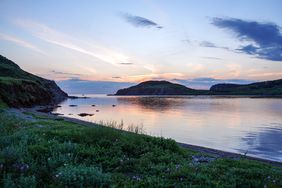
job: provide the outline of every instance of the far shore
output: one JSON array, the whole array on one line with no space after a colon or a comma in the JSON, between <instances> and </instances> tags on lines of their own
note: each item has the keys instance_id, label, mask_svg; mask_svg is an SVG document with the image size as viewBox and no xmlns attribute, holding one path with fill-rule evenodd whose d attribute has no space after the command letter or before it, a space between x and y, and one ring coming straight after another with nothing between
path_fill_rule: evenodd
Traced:
<instances>
[{"instance_id":1,"label":"far shore","mask_svg":"<svg viewBox=\"0 0 282 188\"><path fill-rule=\"evenodd\" d=\"M124 97L128 96L137 97L204 97L227 98L282 98L282 95L238 95L230 94L232 95L222 94L210 94L202 95L204 94L198 95L122 95L110 94L106 94L104 95L111 96L115 96L120 97L118 96ZM90 96L89 98L91 98Z\"/></svg>"}]
</instances>

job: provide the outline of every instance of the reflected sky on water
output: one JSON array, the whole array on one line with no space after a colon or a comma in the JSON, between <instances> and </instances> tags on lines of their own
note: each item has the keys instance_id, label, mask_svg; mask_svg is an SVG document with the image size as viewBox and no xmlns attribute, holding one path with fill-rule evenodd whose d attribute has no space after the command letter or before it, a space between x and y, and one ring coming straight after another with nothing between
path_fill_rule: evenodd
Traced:
<instances>
[{"instance_id":1,"label":"reflected sky on water","mask_svg":"<svg viewBox=\"0 0 282 188\"><path fill-rule=\"evenodd\" d=\"M93 122L97 122L102 121L106 122L115 121L119 122L123 121L126 126L131 124L143 126L146 134L157 136L161 136L174 139L179 142L203 146L228 151L239 153L243 153L247 152L247 155L274 160L282 162L282 99L268 98L243 98L198 96L196 97L187 96L151 97L128 97L97 95L93 95L89 99L69 99L60 104L62 107L55 109L55 112L64 114L66 116ZM94 116L81 117L76 114L80 113L90 113ZM79 105L75 107L71 107L68 105Z\"/></svg>"}]
</instances>

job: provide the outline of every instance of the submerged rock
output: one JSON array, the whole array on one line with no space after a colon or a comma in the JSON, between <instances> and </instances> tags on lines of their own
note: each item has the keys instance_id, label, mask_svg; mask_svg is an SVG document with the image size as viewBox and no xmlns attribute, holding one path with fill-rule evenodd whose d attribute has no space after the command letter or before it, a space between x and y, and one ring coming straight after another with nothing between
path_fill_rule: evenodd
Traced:
<instances>
[{"instance_id":1,"label":"submerged rock","mask_svg":"<svg viewBox=\"0 0 282 188\"><path fill-rule=\"evenodd\" d=\"M83 113L79 113L81 114L77 114L82 117L89 116L93 116L94 114Z\"/></svg>"}]
</instances>

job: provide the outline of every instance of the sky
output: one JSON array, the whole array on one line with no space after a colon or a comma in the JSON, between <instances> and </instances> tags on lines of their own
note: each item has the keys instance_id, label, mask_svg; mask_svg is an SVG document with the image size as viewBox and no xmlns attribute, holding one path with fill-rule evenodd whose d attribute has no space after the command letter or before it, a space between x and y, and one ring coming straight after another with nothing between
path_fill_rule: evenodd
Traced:
<instances>
[{"instance_id":1,"label":"sky","mask_svg":"<svg viewBox=\"0 0 282 188\"><path fill-rule=\"evenodd\" d=\"M21 1L9 0L0 0L0 54L14 61L25 70L48 79L55 79L58 83L67 82L116 82L135 83L147 80L169 80L187 85L196 88L207 88L211 85L218 82L247 83L254 81L271 80L282 78L282 0L238 0L234 1L224 0L177 0L173 1L167 0L106 0L102 1L94 0L87 0L79 1L73 0L49 1L25 0Z\"/></svg>"}]
</instances>

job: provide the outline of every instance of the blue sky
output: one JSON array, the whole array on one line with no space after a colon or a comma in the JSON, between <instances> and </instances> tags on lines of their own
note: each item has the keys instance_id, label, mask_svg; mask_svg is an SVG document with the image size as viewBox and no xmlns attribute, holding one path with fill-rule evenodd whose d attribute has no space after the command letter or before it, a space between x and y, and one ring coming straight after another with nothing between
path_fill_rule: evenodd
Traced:
<instances>
[{"instance_id":1,"label":"blue sky","mask_svg":"<svg viewBox=\"0 0 282 188\"><path fill-rule=\"evenodd\" d=\"M277 79L282 77L282 36L281 32L282 20L282 0L251 0L247 1L207 0L190 1L178 0L174 1L156 0L145 0L133 1L129 0L81 1L51 1L27 1L1 0L0 33L0 53L8 58L13 60L23 68L33 73L50 79L63 80L112 81L117 82L136 82L153 79L181 80L189 86L189 83L205 81L204 87L210 78L211 84L215 80L227 80L251 81Z\"/></svg>"}]
</instances>

